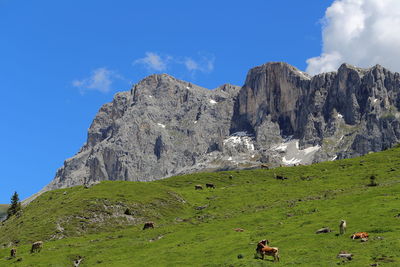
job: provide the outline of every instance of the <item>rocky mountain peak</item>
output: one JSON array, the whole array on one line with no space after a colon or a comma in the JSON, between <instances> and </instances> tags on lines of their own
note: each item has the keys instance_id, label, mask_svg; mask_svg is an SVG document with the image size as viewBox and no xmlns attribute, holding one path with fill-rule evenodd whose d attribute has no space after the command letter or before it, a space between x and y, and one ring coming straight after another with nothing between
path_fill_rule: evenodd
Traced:
<instances>
[{"instance_id":1,"label":"rocky mountain peak","mask_svg":"<svg viewBox=\"0 0 400 267\"><path fill-rule=\"evenodd\" d=\"M129 91L116 94L112 102L102 106L89 129L87 142L77 155L65 161L64 166L58 170L55 178L44 190L108 180L148 181L184 173L256 167L267 162L270 166L301 164L352 157L387 148L400 141L400 78L398 73L394 73L378 65L366 70L343 63L337 71L311 76L286 63L272 62L250 69L242 87L225 84L213 90L209 90L164 74L157 74L146 77Z\"/></svg>"}]
</instances>

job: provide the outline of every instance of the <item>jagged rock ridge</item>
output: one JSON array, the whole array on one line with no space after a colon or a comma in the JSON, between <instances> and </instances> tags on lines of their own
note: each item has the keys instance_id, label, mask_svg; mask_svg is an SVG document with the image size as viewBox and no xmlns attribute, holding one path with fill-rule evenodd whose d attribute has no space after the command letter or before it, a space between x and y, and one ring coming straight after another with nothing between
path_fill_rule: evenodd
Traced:
<instances>
[{"instance_id":1,"label":"jagged rock ridge","mask_svg":"<svg viewBox=\"0 0 400 267\"><path fill-rule=\"evenodd\" d=\"M393 73L378 65L369 69L363 69L344 64L336 72L324 73L312 77L285 63L270 63L250 69L243 88L227 84L211 91L174 78L166 74L149 76L134 86L131 91L116 94L113 101L102 106L89 130L87 142L75 156L65 161L64 166L57 171L55 178L44 190L90 183L103 180L149 181L179 174L205 170L217 170L254 167L262 163L293 165L352 157L389 148L400 140L400 78L398 73Z\"/></svg>"}]
</instances>

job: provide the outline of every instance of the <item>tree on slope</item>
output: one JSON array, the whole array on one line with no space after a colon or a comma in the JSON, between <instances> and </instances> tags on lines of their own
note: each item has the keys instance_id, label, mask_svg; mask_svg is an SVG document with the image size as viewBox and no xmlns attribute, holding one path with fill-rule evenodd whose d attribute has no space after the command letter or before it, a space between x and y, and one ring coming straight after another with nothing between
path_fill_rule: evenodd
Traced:
<instances>
[{"instance_id":1,"label":"tree on slope","mask_svg":"<svg viewBox=\"0 0 400 267\"><path fill-rule=\"evenodd\" d=\"M11 203L7 211L7 218L9 218L14 215L18 213L21 209L21 204L19 200L19 197L17 192L14 192L14 193L11 198Z\"/></svg>"}]
</instances>

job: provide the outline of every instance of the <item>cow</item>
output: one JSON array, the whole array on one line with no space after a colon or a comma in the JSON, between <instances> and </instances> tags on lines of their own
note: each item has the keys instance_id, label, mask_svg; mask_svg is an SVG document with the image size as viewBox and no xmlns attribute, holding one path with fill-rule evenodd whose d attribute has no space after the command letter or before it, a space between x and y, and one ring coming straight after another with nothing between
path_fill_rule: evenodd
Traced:
<instances>
[{"instance_id":1,"label":"cow","mask_svg":"<svg viewBox=\"0 0 400 267\"><path fill-rule=\"evenodd\" d=\"M195 185L195 190L203 190L203 189L202 185Z\"/></svg>"},{"instance_id":2,"label":"cow","mask_svg":"<svg viewBox=\"0 0 400 267\"><path fill-rule=\"evenodd\" d=\"M144 230L151 228L154 229L154 222L146 222L143 227L143 231Z\"/></svg>"},{"instance_id":3,"label":"cow","mask_svg":"<svg viewBox=\"0 0 400 267\"><path fill-rule=\"evenodd\" d=\"M354 240L355 239L361 239L368 240L369 234L366 232L356 232L358 233L354 233L353 236L352 234L350 238Z\"/></svg>"},{"instance_id":4,"label":"cow","mask_svg":"<svg viewBox=\"0 0 400 267\"><path fill-rule=\"evenodd\" d=\"M83 261L83 257L79 256L78 257L77 259L73 261L74 267L79 267L80 263Z\"/></svg>"},{"instance_id":5,"label":"cow","mask_svg":"<svg viewBox=\"0 0 400 267\"><path fill-rule=\"evenodd\" d=\"M39 252L40 252L43 246L43 241L37 241L33 243L31 249L30 253Z\"/></svg>"},{"instance_id":6,"label":"cow","mask_svg":"<svg viewBox=\"0 0 400 267\"><path fill-rule=\"evenodd\" d=\"M327 227L323 227L325 228L322 228L316 231L316 234L324 233L328 233L331 232L331 229Z\"/></svg>"},{"instance_id":7,"label":"cow","mask_svg":"<svg viewBox=\"0 0 400 267\"><path fill-rule=\"evenodd\" d=\"M215 189L215 185L211 183L207 183L206 186L206 188L211 188Z\"/></svg>"},{"instance_id":8,"label":"cow","mask_svg":"<svg viewBox=\"0 0 400 267\"><path fill-rule=\"evenodd\" d=\"M269 241L267 240L261 240L257 245L256 251L259 255L260 253L263 261L265 255L274 257L274 261L278 261L280 260L279 253L279 249L276 247L269 247L268 245Z\"/></svg>"},{"instance_id":9,"label":"cow","mask_svg":"<svg viewBox=\"0 0 400 267\"><path fill-rule=\"evenodd\" d=\"M341 236L342 235L345 234L347 225L345 220L341 220L339 227L340 231Z\"/></svg>"},{"instance_id":10,"label":"cow","mask_svg":"<svg viewBox=\"0 0 400 267\"><path fill-rule=\"evenodd\" d=\"M256 252L257 252L265 246L269 244L269 240L264 239L264 240L259 241L257 245Z\"/></svg>"},{"instance_id":11,"label":"cow","mask_svg":"<svg viewBox=\"0 0 400 267\"><path fill-rule=\"evenodd\" d=\"M234 228L233 230L237 232L244 232L244 229L240 228Z\"/></svg>"},{"instance_id":12,"label":"cow","mask_svg":"<svg viewBox=\"0 0 400 267\"><path fill-rule=\"evenodd\" d=\"M233 179L233 175L229 175L229 179Z\"/></svg>"},{"instance_id":13,"label":"cow","mask_svg":"<svg viewBox=\"0 0 400 267\"><path fill-rule=\"evenodd\" d=\"M10 252L10 254L11 258L17 257L16 256L16 252L17 252L16 248L12 248Z\"/></svg>"},{"instance_id":14,"label":"cow","mask_svg":"<svg viewBox=\"0 0 400 267\"><path fill-rule=\"evenodd\" d=\"M348 260L352 260L353 254L349 253L346 251L340 251L338 255L337 254L337 258L346 258Z\"/></svg>"}]
</instances>

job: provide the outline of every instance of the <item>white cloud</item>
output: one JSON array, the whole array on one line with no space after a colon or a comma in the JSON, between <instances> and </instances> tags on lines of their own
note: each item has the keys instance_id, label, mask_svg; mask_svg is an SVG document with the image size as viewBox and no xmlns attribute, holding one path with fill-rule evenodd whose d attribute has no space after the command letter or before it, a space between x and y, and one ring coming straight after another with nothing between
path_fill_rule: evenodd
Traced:
<instances>
[{"instance_id":1,"label":"white cloud","mask_svg":"<svg viewBox=\"0 0 400 267\"><path fill-rule=\"evenodd\" d=\"M191 58L187 58L184 62L185 65L188 70L191 71L197 70L199 67L197 63L193 60Z\"/></svg>"},{"instance_id":2,"label":"white cloud","mask_svg":"<svg viewBox=\"0 0 400 267\"><path fill-rule=\"evenodd\" d=\"M400 71L400 0L336 0L326 11L323 21L323 43L322 54L318 57L311 58L307 60L308 65L307 72L311 74L315 74L323 72L336 70L344 62L361 67L370 67L376 64L380 64L394 71Z\"/></svg>"},{"instance_id":3,"label":"white cloud","mask_svg":"<svg viewBox=\"0 0 400 267\"><path fill-rule=\"evenodd\" d=\"M143 58L136 59L133 63L133 65L141 65L150 71L164 71L175 66L179 65L185 67L187 71L193 73L198 71L206 73L213 71L215 58L214 56L207 56L200 54L198 58L194 59L191 57L184 57L165 55L161 55L157 53L153 52L146 52Z\"/></svg>"},{"instance_id":4,"label":"white cloud","mask_svg":"<svg viewBox=\"0 0 400 267\"><path fill-rule=\"evenodd\" d=\"M134 65L139 64L141 64L151 71L163 71L167 69L168 64L172 58L173 57L167 56L163 57L153 52L145 52L145 57L138 59L133 62Z\"/></svg>"},{"instance_id":5,"label":"white cloud","mask_svg":"<svg viewBox=\"0 0 400 267\"><path fill-rule=\"evenodd\" d=\"M109 70L106 68L98 68L93 71L90 77L80 80L74 80L71 84L75 87L80 88L81 92L82 93L83 93L88 90L92 90L99 91L103 93L107 93L111 90L111 86L115 78L121 78L121 76L117 74L113 71Z\"/></svg>"},{"instance_id":6,"label":"white cloud","mask_svg":"<svg viewBox=\"0 0 400 267\"><path fill-rule=\"evenodd\" d=\"M196 61L189 57L186 58L183 62L183 63L188 71L192 72L199 71L206 73L213 71L214 67L214 57L210 57L202 56L200 60Z\"/></svg>"}]
</instances>

